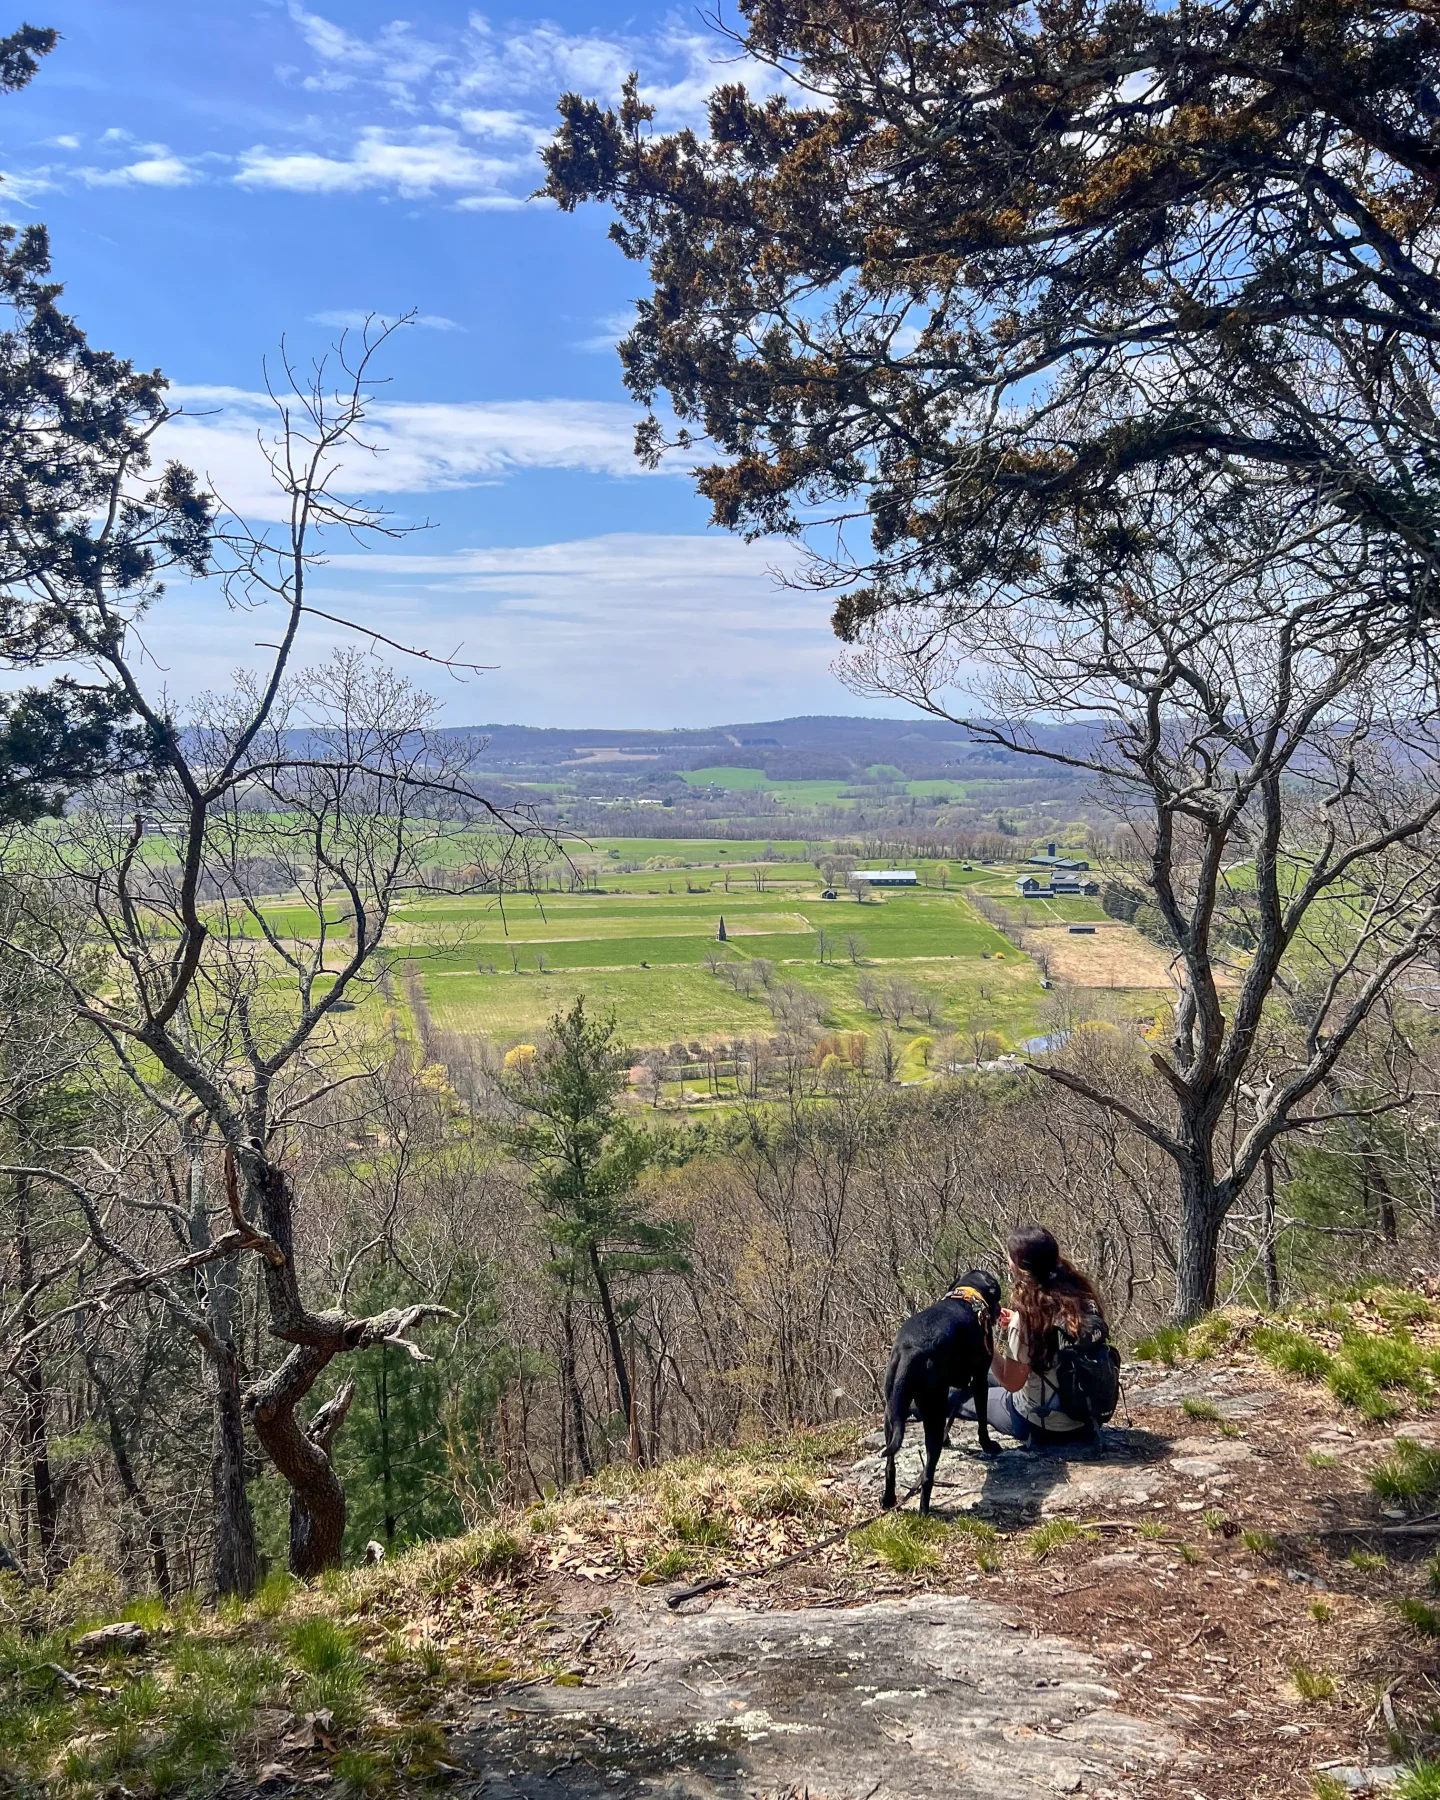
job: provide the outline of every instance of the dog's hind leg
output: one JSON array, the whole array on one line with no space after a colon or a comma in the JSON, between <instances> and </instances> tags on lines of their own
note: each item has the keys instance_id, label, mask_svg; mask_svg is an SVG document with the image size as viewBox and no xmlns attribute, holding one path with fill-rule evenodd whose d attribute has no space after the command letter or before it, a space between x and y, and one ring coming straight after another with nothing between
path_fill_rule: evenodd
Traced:
<instances>
[{"instance_id":1,"label":"dog's hind leg","mask_svg":"<svg viewBox=\"0 0 1440 1800\"><path fill-rule=\"evenodd\" d=\"M900 1374L900 1359L898 1353L892 1360L886 1375L885 1388L885 1484L881 1503L884 1510L892 1509L896 1503L896 1459L903 1444L908 1404L907 1384Z\"/></svg>"},{"instance_id":2,"label":"dog's hind leg","mask_svg":"<svg viewBox=\"0 0 1440 1800\"><path fill-rule=\"evenodd\" d=\"M947 1423L944 1402L937 1404L932 1400L923 1414L926 1445L926 1458L919 1510L923 1514L930 1512L931 1497L935 1475L944 1445Z\"/></svg>"}]
</instances>

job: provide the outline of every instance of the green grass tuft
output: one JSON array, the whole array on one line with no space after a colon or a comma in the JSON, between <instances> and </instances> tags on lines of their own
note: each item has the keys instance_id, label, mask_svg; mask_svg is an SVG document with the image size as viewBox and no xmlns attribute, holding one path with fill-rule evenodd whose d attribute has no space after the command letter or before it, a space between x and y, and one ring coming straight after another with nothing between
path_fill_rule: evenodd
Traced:
<instances>
[{"instance_id":1,"label":"green grass tuft","mask_svg":"<svg viewBox=\"0 0 1440 1800\"><path fill-rule=\"evenodd\" d=\"M1307 1452L1304 1459L1308 1466L1316 1468L1329 1468L1338 1466L1340 1458L1332 1453L1313 1449Z\"/></svg>"},{"instance_id":2,"label":"green grass tuft","mask_svg":"<svg viewBox=\"0 0 1440 1800\"><path fill-rule=\"evenodd\" d=\"M1182 1327L1166 1326L1136 1341L1133 1353L1138 1360L1159 1361L1168 1366L1174 1366L1186 1353L1189 1334Z\"/></svg>"},{"instance_id":3,"label":"green grass tuft","mask_svg":"<svg viewBox=\"0 0 1440 1800\"><path fill-rule=\"evenodd\" d=\"M1034 1558L1039 1561L1056 1549L1075 1542L1095 1541L1099 1535L1094 1530L1080 1525L1071 1519L1057 1518L1036 1527L1027 1537L1027 1547Z\"/></svg>"},{"instance_id":4,"label":"green grass tuft","mask_svg":"<svg viewBox=\"0 0 1440 1800\"><path fill-rule=\"evenodd\" d=\"M948 1525L935 1517L909 1512L893 1512L851 1536L852 1548L864 1554L876 1555L898 1573L911 1574L938 1567L941 1560L940 1549L948 1534Z\"/></svg>"},{"instance_id":5,"label":"green grass tuft","mask_svg":"<svg viewBox=\"0 0 1440 1800\"><path fill-rule=\"evenodd\" d=\"M675 1546L659 1554L647 1563L640 1579L645 1583L671 1579L687 1573L694 1565L694 1557L691 1551L681 1546Z\"/></svg>"},{"instance_id":6,"label":"green grass tuft","mask_svg":"<svg viewBox=\"0 0 1440 1800\"><path fill-rule=\"evenodd\" d=\"M1283 1372L1295 1374L1310 1379L1322 1379L1330 1372L1332 1359L1324 1349L1300 1332L1282 1327L1261 1327L1252 1334L1251 1345L1262 1359Z\"/></svg>"},{"instance_id":7,"label":"green grass tuft","mask_svg":"<svg viewBox=\"0 0 1440 1800\"><path fill-rule=\"evenodd\" d=\"M286 1571L276 1570L268 1574L256 1592L251 1604L257 1616L263 1619L273 1619L282 1615L287 1608L292 1598L301 1588L301 1583Z\"/></svg>"},{"instance_id":8,"label":"green grass tuft","mask_svg":"<svg viewBox=\"0 0 1440 1800\"><path fill-rule=\"evenodd\" d=\"M1378 1497L1412 1507L1418 1507L1440 1496L1440 1451L1424 1446L1412 1439L1401 1437L1396 1439L1394 1452L1370 1473L1369 1484Z\"/></svg>"},{"instance_id":9,"label":"green grass tuft","mask_svg":"<svg viewBox=\"0 0 1440 1800\"><path fill-rule=\"evenodd\" d=\"M1391 1790L1392 1800L1440 1800L1440 1762L1420 1758L1408 1767Z\"/></svg>"},{"instance_id":10,"label":"green grass tuft","mask_svg":"<svg viewBox=\"0 0 1440 1800\"><path fill-rule=\"evenodd\" d=\"M1197 1322L1189 1331L1187 1348L1190 1357L1202 1359L1217 1355L1230 1344L1233 1334L1232 1324L1219 1313L1213 1313Z\"/></svg>"},{"instance_id":11,"label":"green grass tuft","mask_svg":"<svg viewBox=\"0 0 1440 1800\"><path fill-rule=\"evenodd\" d=\"M1181 1410L1185 1417L1194 1421L1219 1422L1224 1418L1219 1407L1212 1401L1195 1397L1187 1397L1182 1402Z\"/></svg>"},{"instance_id":12,"label":"green grass tuft","mask_svg":"<svg viewBox=\"0 0 1440 1800\"><path fill-rule=\"evenodd\" d=\"M1351 1566L1361 1573L1375 1574L1388 1570L1388 1561L1383 1554L1366 1550L1356 1546L1350 1550L1347 1560Z\"/></svg>"},{"instance_id":13,"label":"green grass tuft","mask_svg":"<svg viewBox=\"0 0 1440 1800\"><path fill-rule=\"evenodd\" d=\"M1315 1599L1310 1604L1308 1609L1313 1620L1317 1623L1323 1625L1333 1622L1334 1616L1334 1608L1328 1601L1321 1599Z\"/></svg>"},{"instance_id":14,"label":"green grass tuft","mask_svg":"<svg viewBox=\"0 0 1440 1800\"><path fill-rule=\"evenodd\" d=\"M1399 1615L1420 1635L1427 1638L1440 1637L1440 1610L1423 1600L1407 1596L1398 1602Z\"/></svg>"},{"instance_id":15,"label":"green grass tuft","mask_svg":"<svg viewBox=\"0 0 1440 1800\"><path fill-rule=\"evenodd\" d=\"M1337 1689L1334 1676L1325 1670L1297 1661L1290 1666L1291 1677L1302 1700L1311 1704L1334 1699Z\"/></svg>"},{"instance_id":16,"label":"green grass tuft","mask_svg":"<svg viewBox=\"0 0 1440 1800\"><path fill-rule=\"evenodd\" d=\"M1361 1296L1389 1327L1418 1325L1440 1321L1440 1307L1415 1290L1379 1287L1368 1290Z\"/></svg>"},{"instance_id":17,"label":"green grass tuft","mask_svg":"<svg viewBox=\"0 0 1440 1800\"><path fill-rule=\"evenodd\" d=\"M1278 1541L1274 1535L1266 1531L1255 1529L1248 1529L1241 1532L1241 1541L1245 1549L1255 1555L1267 1558L1274 1555L1278 1548Z\"/></svg>"},{"instance_id":18,"label":"green grass tuft","mask_svg":"<svg viewBox=\"0 0 1440 1800\"><path fill-rule=\"evenodd\" d=\"M680 1543L705 1548L725 1548L733 1540L733 1525L729 1519L712 1511L677 1512L670 1520L670 1528Z\"/></svg>"},{"instance_id":19,"label":"green grass tuft","mask_svg":"<svg viewBox=\"0 0 1440 1800\"><path fill-rule=\"evenodd\" d=\"M349 1749L337 1754L333 1766L333 1772L347 1794L366 1796L380 1794L388 1785L388 1772L379 1758L372 1753L363 1750Z\"/></svg>"},{"instance_id":20,"label":"green grass tuft","mask_svg":"<svg viewBox=\"0 0 1440 1800\"><path fill-rule=\"evenodd\" d=\"M302 1670L311 1675L324 1675L353 1665L358 1657L351 1634L328 1618L314 1615L291 1627L286 1640L290 1655Z\"/></svg>"}]
</instances>

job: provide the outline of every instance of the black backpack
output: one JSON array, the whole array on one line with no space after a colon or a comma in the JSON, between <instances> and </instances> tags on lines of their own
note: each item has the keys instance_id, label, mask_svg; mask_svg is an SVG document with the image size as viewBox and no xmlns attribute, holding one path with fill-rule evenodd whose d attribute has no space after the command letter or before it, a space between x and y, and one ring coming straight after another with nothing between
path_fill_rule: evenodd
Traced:
<instances>
[{"instance_id":1,"label":"black backpack","mask_svg":"<svg viewBox=\"0 0 1440 1800\"><path fill-rule=\"evenodd\" d=\"M1096 1310L1089 1313L1076 1336L1056 1326L1050 1334L1051 1352L1043 1378L1056 1390L1062 1411L1094 1431L1113 1416L1120 1399L1120 1359L1118 1351L1110 1344L1105 1320Z\"/></svg>"}]
</instances>

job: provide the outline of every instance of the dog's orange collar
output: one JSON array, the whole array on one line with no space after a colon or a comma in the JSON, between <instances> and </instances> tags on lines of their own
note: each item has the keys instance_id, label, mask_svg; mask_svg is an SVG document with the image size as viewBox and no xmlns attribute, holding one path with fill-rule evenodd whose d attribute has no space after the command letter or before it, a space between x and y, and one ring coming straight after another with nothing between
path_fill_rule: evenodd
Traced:
<instances>
[{"instance_id":1,"label":"dog's orange collar","mask_svg":"<svg viewBox=\"0 0 1440 1800\"><path fill-rule=\"evenodd\" d=\"M950 1290L946 1297L970 1304L980 1318L983 1329L987 1328L990 1322L990 1307L983 1294L973 1287L965 1285L958 1285Z\"/></svg>"}]
</instances>

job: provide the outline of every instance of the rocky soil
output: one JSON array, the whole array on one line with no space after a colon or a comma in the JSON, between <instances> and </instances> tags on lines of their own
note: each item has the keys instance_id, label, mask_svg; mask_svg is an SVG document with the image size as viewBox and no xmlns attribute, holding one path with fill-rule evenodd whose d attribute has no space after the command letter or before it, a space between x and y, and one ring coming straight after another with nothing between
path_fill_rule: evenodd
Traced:
<instances>
[{"instance_id":1,"label":"rocky soil","mask_svg":"<svg viewBox=\"0 0 1440 1800\"><path fill-rule=\"evenodd\" d=\"M1409 1555L1435 1548L1424 1536L1392 1538L1363 1477L1394 1439L1344 1413L1323 1388L1278 1377L1245 1355L1176 1372L1143 1368L1129 1390L1129 1415L1095 1452L1009 1450L993 1462L978 1455L970 1428L955 1426L934 1491L938 1513L989 1520L1000 1534L978 1564L969 1533L934 1566L905 1575L829 1541L772 1577L743 1567L729 1584L670 1607L663 1588L613 1587L575 1581L555 1620L588 1643L580 1684L498 1693L456 1720L449 1758L465 1791L505 1800L601 1795L677 1800L726 1795L861 1800L1088 1793L1100 1800L1228 1800L1228 1796L1309 1795L1316 1777L1357 1793L1383 1790L1398 1772L1386 1739L1428 1704L1438 1659L1394 1614ZM834 1477L855 1519L877 1510L882 1471L875 1436ZM919 1483L921 1436L914 1426L900 1468L901 1493ZM1435 1441L1432 1424L1410 1420L1406 1434ZM1359 1569L1347 1554L1368 1545L1373 1566ZM1057 1519L1075 1522L1079 1533L1041 1529Z\"/></svg>"}]
</instances>

